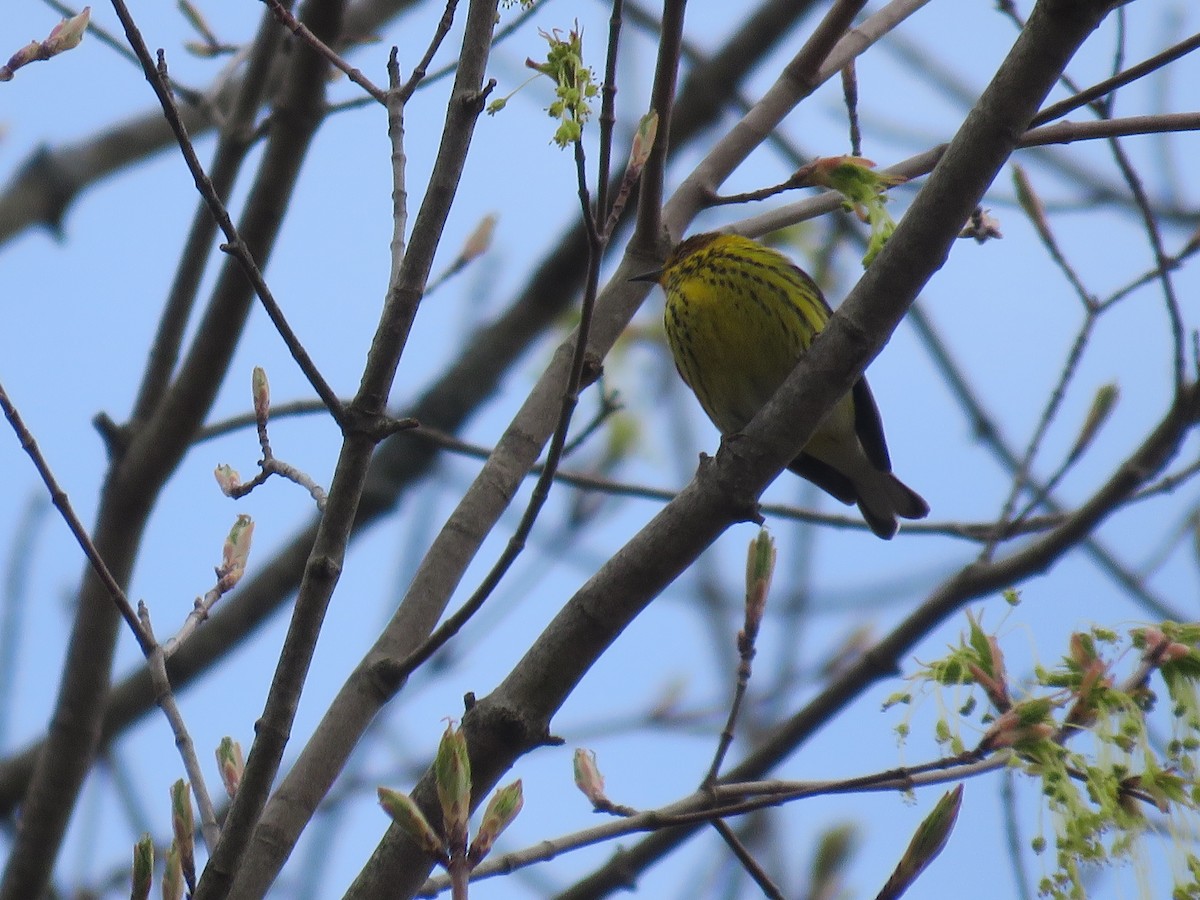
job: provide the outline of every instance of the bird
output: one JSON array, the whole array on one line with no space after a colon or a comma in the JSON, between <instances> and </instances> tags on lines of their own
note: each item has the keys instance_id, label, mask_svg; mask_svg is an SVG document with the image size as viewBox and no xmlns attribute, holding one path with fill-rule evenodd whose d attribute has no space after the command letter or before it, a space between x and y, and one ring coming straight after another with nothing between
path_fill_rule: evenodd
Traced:
<instances>
[{"instance_id":1,"label":"bird","mask_svg":"<svg viewBox=\"0 0 1200 900\"><path fill-rule=\"evenodd\" d=\"M690 236L673 248L660 269L633 278L660 284L666 296L664 323L667 340L679 373L713 423L726 436L740 432L785 380L833 314L815 281L785 255L750 238L734 234L711 232ZM848 393L839 400L789 468L846 505L856 504L872 533L889 540L898 532L897 518L920 519L930 512L927 502L893 474L881 418L866 378L861 376Z\"/></svg>"}]
</instances>

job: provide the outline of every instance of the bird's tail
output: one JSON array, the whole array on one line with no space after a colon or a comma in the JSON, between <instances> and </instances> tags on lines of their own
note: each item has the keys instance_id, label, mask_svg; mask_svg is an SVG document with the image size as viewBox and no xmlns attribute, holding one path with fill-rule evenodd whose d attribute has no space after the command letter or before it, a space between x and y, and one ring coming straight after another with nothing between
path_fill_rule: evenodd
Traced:
<instances>
[{"instance_id":1,"label":"bird's tail","mask_svg":"<svg viewBox=\"0 0 1200 900\"><path fill-rule=\"evenodd\" d=\"M897 517L908 519L923 519L929 512L929 507L925 500L891 473L873 470L868 477L861 477L856 480L857 504L866 522L875 534L884 539L891 539L898 530Z\"/></svg>"}]
</instances>

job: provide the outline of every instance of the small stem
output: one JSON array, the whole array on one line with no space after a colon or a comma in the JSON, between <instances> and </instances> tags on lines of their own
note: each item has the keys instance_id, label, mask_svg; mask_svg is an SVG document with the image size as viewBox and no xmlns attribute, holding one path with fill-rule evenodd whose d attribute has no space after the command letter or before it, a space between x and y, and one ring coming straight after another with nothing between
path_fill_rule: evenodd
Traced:
<instances>
[{"instance_id":1,"label":"small stem","mask_svg":"<svg viewBox=\"0 0 1200 900\"><path fill-rule=\"evenodd\" d=\"M450 880L452 900L467 900L470 871L467 860L464 854L455 853L451 858L447 869Z\"/></svg>"},{"instance_id":2,"label":"small stem","mask_svg":"<svg viewBox=\"0 0 1200 900\"><path fill-rule=\"evenodd\" d=\"M322 41L300 22L277 0L263 0L282 25L290 30L333 66L344 73L352 82L360 86L381 105L386 105L387 100L386 93L371 82L361 71L347 62L335 51Z\"/></svg>"}]
</instances>

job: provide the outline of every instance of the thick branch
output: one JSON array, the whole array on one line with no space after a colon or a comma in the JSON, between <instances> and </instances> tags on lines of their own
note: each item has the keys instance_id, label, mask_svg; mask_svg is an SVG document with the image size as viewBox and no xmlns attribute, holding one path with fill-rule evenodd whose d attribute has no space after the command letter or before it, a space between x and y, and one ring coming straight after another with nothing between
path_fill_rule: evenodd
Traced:
<instances>
[{"instance_id":1,"label":"thick branch","mask_svg":"<svg viewBox=\"0 0 1200 900\"><path fill-rule=\"evenodd\" d=\"M470 742L475 795L483 796L517 757L547 739L550 718L585 673L627 625L729 525L752 515L755 498L807 441L826 410L849 389L949 251L960 228L991 183L1070 57L1105 15L1108 4L1041 4L885 249L779 392L739 437L724 442L715 462L702 465L696 479L582 587L498 688L463 719ZM405 895L419 887L414 878L429 870L427 858L395 827L388 832L350 896L364 896L367 881L391 884ZM413 793L420 804L432 803L433 778L428 772Z\"/></svg>"}]
</instances>

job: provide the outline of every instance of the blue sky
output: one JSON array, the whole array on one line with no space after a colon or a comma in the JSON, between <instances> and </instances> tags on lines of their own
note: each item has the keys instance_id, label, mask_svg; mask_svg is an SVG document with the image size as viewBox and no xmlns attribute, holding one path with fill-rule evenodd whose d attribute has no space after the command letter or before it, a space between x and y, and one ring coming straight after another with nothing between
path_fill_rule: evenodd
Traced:
<instances>
[{"instance_id":1,"label":"blue sky","mask_svg":"<svg viewBox=\"0 0 1200 900\"><path fill-rule=\"evenodd\" d=\"M35 229L0 247L5 326L0 331L0 377L86 523L93 519L106 458L92 416L126 416L196 200L180 155L168 150L90 188L67 212L61 241ZM572 746L595 748L615 800L646 808L692 791L708 764L721 716L651 729L645 718L656 697L678 688L681 713L724 709L735 616L725 614L726 650L714 650L713 625L698 612L702 582L734 610L750 526L735 527L628 630L554 720L567 747L537 751L513 769L526 783L526 809L504 841L507 850L595 823L569 781ZM416 681L379 723L386 736L354 761L359 794L333 838L312 827L278 886L279 896L338 896L386 826L372 799L375 783L406 789L466 690L487 693L576 587L653 515L655 502L608 500L587 534L567 532L569 492L556 490L525 555L479 619L461 635L448 674ZM265 276L324 375L342 395L353 393L386 284L391 220L389 152L382 109L366 108L333 115L319 133ZM499 116L483 118L434 271L441 271L483 215L500 216L492 250L424 302L391 396L399 410L453 360L468 334L503 307L578 213L570 156L550 144L549 83L533 82ZM1082 321L1081 305L1017 208L1007 168L988 197L1005 238L981 246L961 241L922 295L921 305L1012 445L1025 446ZM809 674L855 626L884 633L975 549L950 537L904 536L885 544L864 533L770 522L781 545L775 597L808 589L812 608L801 629L772 614L763 632L757 665L765 686L787 660ZM223 536L240 511L257 521L251 570L311 516L311 501L296 487L275 481L236 504L216 491L211 468L227 461L249 478L259 454L247 430L196 446L170 482L154 515L129 595L149 603L159 634L170 634L211 581ZM904 323L869 371L898 473L929 500L934 521L988 521L1004 502L1009 482L944 385L918 335ZM1169 398L1169 345L1161 295L1148 287L1101 319L1034 470L1044 478L1073 442L1097 387L1117 382L1122 397L1106 427L1057 492L1066 504L1085 499L1160 417ZM297 749L402 594L416 560L480 465L451 456L396 512L354 544L327 623L293 735ZM71 54L21 70L0 92L0 184L40 145L62 147L155 104L140 71L90 37ZM0 753L42 734L55 689L82 559L58 517L47 514L33 534L14 674L0 726ZM640 339L609 358L606 376L638 426L638 444L613 477L672 489L687 482L699 451L714 452L718 437L676 380L661 346ZM1018 671L1059 658L1071 631L1097 622L1123 630L1147 615L1078 553L1022 586L1023 605L1011 612L997 597L980 606ZM865 156L887 165L951 137L965 110L885 44L857 63ZM1103 297L1153 264L1144 235L1128 211L1094 207L1032 152L1018 157L1050 210L1056 236L1095 294ZM833 820L858 820L863 842L849 887L870 897L937 794L927 790L912 803L887 794L796 803L782 819L794 885L816 832ZM785 763L781 778L845 777L929 758L933 704L926 704L902 752L892 732L901 714L878 712L897 683L880 685ZM279 615L180 700L197 746L210 749L226 733L249 745L287 621ZM976 95L1011 44L1015 29L987 4L932 4L901 27L898 37L925 50ZM122 864L142 822L103 773L89 783L57 871L62 885L91 884ZM970 783L958 832L915 896L937 896L961 884L966 864L979 883L1012 885L999 831L999 778ZM247 410L251 367L266 368L276 402L309 397L309 389L264 315L254 312L212 419ZM524 58L545 52L536 30L583 25L587 57L600 69L607 11L601 4L549 3L495 53L488 71L505 94L526 78ZM1196 487L1187 482L1172 494L1121 512L1098 535L1131 570L1149 564L1196 507ZM115 746L152 831L166 833L167 787L182 771L161 717L153 714ZM1125 139L1151 196L1195 210L1195 136ZM848 151L840 87L831 82L789 117L781 131L807 154L834 155ZM340 440L327 420L276 421L270 430L276 453L327 485ZM562 337L561 332L534 347L464 433L470 441L494 443ZM1126 60L1136 62L1197 29L1196 11L1181 3L1130 6ZM165 47L172 74L187 85L209 84L221 64L187 56L188 28L170 8L134 9L151 47ZM1197 62L1187 58L1162 77L1121 94L1117 115L1196 109ZM409 191L415 205L428 170L445 102L445 81L419 93L408 109ZM620 74L618 146L626 146L654 71L651 39L630 26ZM525 876L481 885L479 897L536 897L581 875L613 851L607 846L568 855ZM390 44L401 45L403 65L424 45L441 8L430 4L405 15L352 59L379 83ZM0 548L13 547L26 503L44 494L11 433L0 445L8 502L0 507ZM684 896L712 870L716 840L708 834L639 882L649 896ZM1185 540L1146 579L1152 590L1194 618L1196 557ZM28 0L9 11L0 56L47 32L59 15ZM1073 78L1088 85L1110 74L1115 31L1110 21L1070 66ZM723 187L738 192L781 181L793 167L763 147ZM690 3L688 36L706 50L719 45L730 16L722 3ZM1111 185L1121 182L1105 145L1086 141L1053 152ZM525 488L466 576L462 601L501 550L528 496ZM206 10L222 38L237 43L252 36L260 5ZM802 26L751 77L743 93L756 99L807 36ZM853 250L836 254L824 285L835 306L861 271ZM787 476L770 488L768 500L833 507ZM1189 327L1196 327L1196 272L1184 267L1175 281ZM830 217L808 224L792 252L803 265L830 228ZM933 659L966 625L960 618L926 641L916 656ZM1040 825L1033 791L1022 786L1019 821L1027 838ZM724 226L761 209L706 212L691 230ZM792 711L812 689L811 680L762 701ZM668 176L677 185L709 140L684 151ZM1167 250L1179 248L1196 223L1163 225ZM652 333L662 309L655 290L636 322ZM123 638L117 676L138 664L136 645ZM596 438L566 465L581 469L603 449ZM343 78L330 85L333 100L359 95ZM97 5L94 20L115 31L111 10ZM899 190L891 208L901 217L911 195ZM1192 436L1176 465L1197 457ZM594 391L579 410L582 422L594 411ZM435 65L451 58L456 29ZM1112 878L1096 894L1116 896Z\"/></svg>"}]
</instances>

